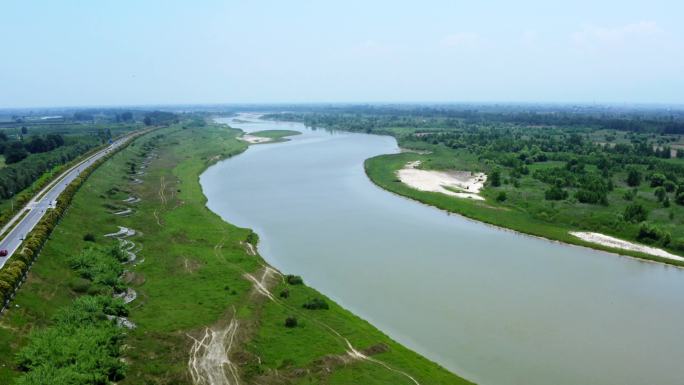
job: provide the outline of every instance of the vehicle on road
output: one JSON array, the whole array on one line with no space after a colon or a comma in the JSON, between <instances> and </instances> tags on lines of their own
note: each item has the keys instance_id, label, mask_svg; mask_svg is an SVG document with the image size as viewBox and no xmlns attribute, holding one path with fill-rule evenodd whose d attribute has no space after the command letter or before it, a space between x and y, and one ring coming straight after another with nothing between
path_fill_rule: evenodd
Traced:
<instances>
[{"instance_id":1,"label":"vehicle on road","mask_svg":"<svg viewBox=\"0 0 684 385\"><path fill-rule=\"evenodd\" d=\"M8 251L9 250L3 249L1 250L0 251L0 257L4 257L8 255Z\"/></svg>"}]
</instances>

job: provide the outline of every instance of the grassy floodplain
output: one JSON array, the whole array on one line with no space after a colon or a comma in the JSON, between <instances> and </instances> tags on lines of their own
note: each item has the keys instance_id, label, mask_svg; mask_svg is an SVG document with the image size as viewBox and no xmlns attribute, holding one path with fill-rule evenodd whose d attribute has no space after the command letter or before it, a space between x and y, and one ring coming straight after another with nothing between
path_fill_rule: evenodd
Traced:
<instances>
[{"instance_id":1,"label":"grassy floodplain","mask_svg":"<svg viewBox=\"0 0 684 385\"><path fill-rule=\"evenodd\" d=\"M538 184L530 179L527 192L511 186L505 186L497 189L485 188L482 193L486 201L457 198L439 193L416 190L398 180L396 172L410 162L418 160L425 162L427 169L432 164L448 164L450 168L465 170L479 170L483 168L474 165L474 161L467 155L457 161L450 155L442 154L438 151L432 154L419 154L410 152L388 155L382 155L366 160L365 164L366 174L378 186L395 193L441 209L496 226L510 229L526 234L616 253L680 266L684 266L682 262L628 250L610 248L594 243L586 242L573 236L568 232L586 228L581 215L566 219L575 226L561 222L539 219L530 214L530 210L544 210L544 191L539 188ZM600 226L602 220L610 220L611 212L603 207L582 207L577 213L595 220L594 226ZM556 213L563 209L567 210L566 216L575 209L569 204L562 208L562 203L552 207ZM501 191L506 191L508 203L496 202L496 196ZM633 230L631 226L618 236L629 239ZM522 202L525 207L516 207L511 202ZM623 206L628 205L616 199L614 203ZM642 196L649 198L649 194L645 191ZM667 219L667 214L663 214L663 219ZM546 167L554 166L547 163ZM437 170L444 167L437 166Z\"/></svg>"},{"instance_id":2,"label":"grassy floodplain","mask_svg":"<svg viewBox=\"0 0 684 385\"><path fill-rule=\"evenodd\" d=\"M285 277L269 269L252 247L258 238L251 230L235 227L208 210L198 179L199 174L212 163L244 151L247 145L236 139L239 131L216 125L192 125L182 122L141 137L96 170L75 196L71 207L51 236L9 311L0 318L0 383L11 383L21 376L14 363L14 354L29 342L31 331L50 327L54 314L87 293L88 287L69 265L72 256L90 245L84 238L87 233L95 234L95 244L108 247L116 242L102 235L117 232L117 225L136 230L136 235L130 238L137 246L137 261L126 266L125 284L137 291L137 298L129 304L129 319L138 326L125 334L123 357L127 365L125 378L118 384L174 384L191 382L188 361L194 341L201 339L209 329L217 332L236 324L229 357L243 383L280 384L413 384L413 379L422 384L464 384L468 382L396 343L368 323L350 313L293 277ZM347 342L370 359L352 358ZM129 207L134 211L129 217L112 214ZM270 295L260 293L253 280L269 289ZM134 205L122 202L130 196L141 198ZM153 159L145 169L139 165L151 154ZM131 183L133 168L141 184ZM289 317L290 327L284 326Z\"/></svg>"}]
</instances>

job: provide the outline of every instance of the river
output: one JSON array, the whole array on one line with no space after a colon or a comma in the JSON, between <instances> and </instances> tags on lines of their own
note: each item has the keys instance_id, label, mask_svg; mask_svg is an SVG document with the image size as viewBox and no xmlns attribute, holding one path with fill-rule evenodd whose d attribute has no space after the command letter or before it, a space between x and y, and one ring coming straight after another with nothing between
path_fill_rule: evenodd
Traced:
<instances>
[{"instance_id":1,"label":"river","mask_svg":"<svg viewBox=\"0 0 684 385\"><path fill-rule=\"evenodd\" d=\"M488 226L394 195L375 186L364 173L363 161L372 156L399 151L392 137L308 129L299 123L267 122L245 114L237 120L228 117L217 120L248 132L270 129L291 129L304 133L287 142L252 146L244 153L216 164L200 176L210 209L232 224L253 229L260 235L259 253L271 264L286 273L299 274L309 284L374 325L399 342L464 377L484 385L646 384L681 385L684 381L684 269L529 237Z\"/></svg>"}]
</instances>

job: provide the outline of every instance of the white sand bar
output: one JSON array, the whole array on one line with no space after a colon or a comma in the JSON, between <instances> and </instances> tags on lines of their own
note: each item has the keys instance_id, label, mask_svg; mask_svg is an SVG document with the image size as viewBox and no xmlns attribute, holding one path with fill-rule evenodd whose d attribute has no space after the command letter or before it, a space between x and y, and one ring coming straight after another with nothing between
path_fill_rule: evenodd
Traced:
<instances>
[{"instance_id":1,"label":"white sand bar","mask_svg":"<svg viewBox=\"0 0 684 385\"><path fill-rule=\"evenodd\" d=\"M619 249L641 252L647 254L679 261L684 261L684 258L670 253L661 249L652 247L630 242L603 234L591 232L570 232L570 234L585 241Z\"/></svg>"},{"instance_id":2,"label":"white sand bar","mask_svg":"<svg viewBox=\"0 0 684 385\"><path fill-rule=\"evenodd\" d=\"M271 138L263 137L247 134L245 134L238 138L239 139L247 142L252 144L256 144L270 142L274 139Z\"/></svg>"},{"instance_id":3,"label":"white sand bar","mask_svg":"<svg viewBox=\"0 0 684 385\"><path fill-rule=\"evenodd\" d=\"M408 162L405 167L397 171L397 175L400 181L417 190L435 192L457 197L479 200L485 200L479 194L487 179L487 175L483 173L475 173L468 171L452 171L448 172L424 170L416 168L420 165L420 161Z\"/></svg>"}]
</instances>

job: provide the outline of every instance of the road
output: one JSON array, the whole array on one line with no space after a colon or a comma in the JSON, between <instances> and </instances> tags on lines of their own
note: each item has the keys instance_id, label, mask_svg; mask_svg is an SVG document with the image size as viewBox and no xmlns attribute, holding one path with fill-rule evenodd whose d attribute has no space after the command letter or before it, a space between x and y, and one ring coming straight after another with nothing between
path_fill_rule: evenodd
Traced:
<instances>
[{"instance_id":1,"label":"road","mask_svg":"<svg viewBox=\"0 0 684 385\"><path fill-rule=\"evenodd\" d=\"M67 170L47 186L37 193L35 197L14 217L0 231L0 236L4 236L0 242L0 250L8 250L8 255L4 257L0 257L0 269L17 250L26 236L36 225L45 214L47 210L54 208L57 199L67 186L75 179L86 169L98 160L122 145L130 138L140 133L134 133L118 139L105 148L90 156L81 162ZM6 230L14 225L10 232Z\"/></svg>"}]
</instances>

